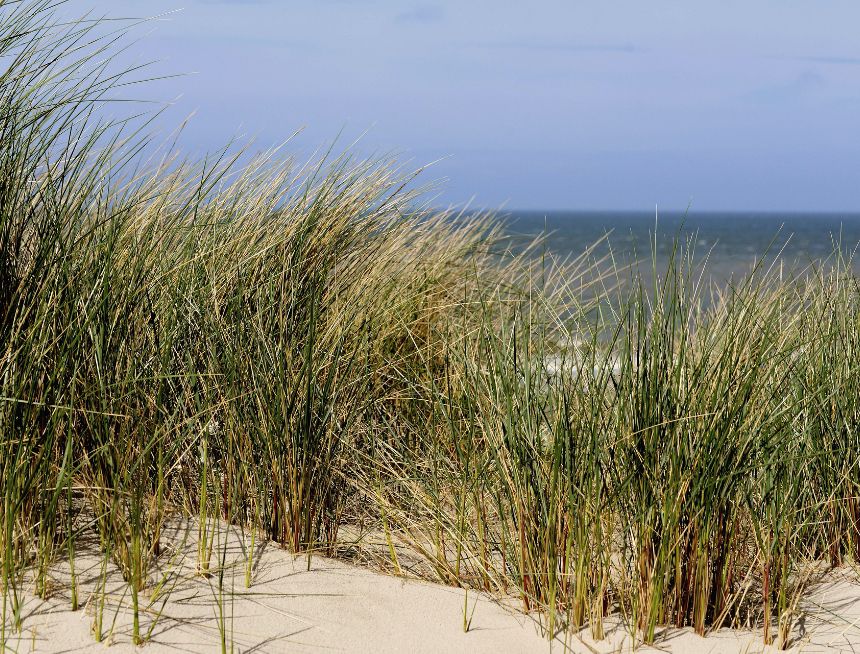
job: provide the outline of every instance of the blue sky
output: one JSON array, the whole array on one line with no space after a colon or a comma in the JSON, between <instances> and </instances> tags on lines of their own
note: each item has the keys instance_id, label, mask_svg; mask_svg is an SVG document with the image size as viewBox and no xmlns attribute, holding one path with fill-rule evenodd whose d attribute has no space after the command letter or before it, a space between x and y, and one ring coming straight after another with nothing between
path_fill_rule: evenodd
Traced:
<instances>
[{"instance_id":1,"label":"blue sky","mask_svg":"<svg viewBox=\"0 0 860 654\"><path fill-rule=\"evenodd\" d=\"M193 111L194 117L182 137L183 148L196 152L215 149L233 135L253 136L261 147L282 141L300 127L304 130L291 146L300 156L341 134L343 145L366 132L356 149L367 154L394 152L413 167L440 159L423 178L443 181L438 202L540 209L620 209L681 208L690 203L696 210L860 210L860 4L853 0L688 1L550 2L467 1L414 3L379 0L69 0L63 13L144 17L173 12L134 31L141 39L123 56L134 61L157 60L153 72L190 74L152 84L136 94L174 103L157 124L164 134Z\"/></svg>"}]
</instances>

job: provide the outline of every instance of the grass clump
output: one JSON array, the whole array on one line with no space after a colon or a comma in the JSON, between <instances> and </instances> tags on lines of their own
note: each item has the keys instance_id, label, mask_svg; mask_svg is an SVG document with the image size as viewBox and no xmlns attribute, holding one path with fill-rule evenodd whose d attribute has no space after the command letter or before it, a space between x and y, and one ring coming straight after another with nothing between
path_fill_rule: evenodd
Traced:
<instances>
[{"instance_id":1,"label":"grass clump","mask_svg":"<svg viewBox=\"0 0 860 654\"><path fill-rule=\"evenodd\" d=\"M144 607L168 600L154 569L166 555L162 529L171 515L194 517L198 525L197 573L217 576L222 648L227 647L223 560L218 563L215 522L221 520L252 529L244 582L251 586L254 538L269 538L296 553L342 555L357 547L338 530L382 535L382 552L367 550L388 570L518 598L523 610L540 616L549 634L588 628L595 639L605 637L604 618L618 612L635 635L653 643L660 625L692 626L699 634L724 625L758 624L766 642L789 643L809 561L854 561L860 541L858 486L858 287L851 258L837 246L832 259L791 275L761 266L730 286L712 287L681 236L667 269L644 275L591 256L560 262L543 255L540 241L515 254L505 248L492 218L428 210L406 176L390 163L328 156L300 165L271 151L242 164L226 150L197 163L170 157L139 167L147 141L123 123L100 123L95 110L132 71L110 73L99 57L113 41L95 22L57 23L49 1L0 2L0 401L0 555L3 601L3 637L22 626L21 594L29 574L42 597L51 594L51 565L66 559L72 570L72 609L77 609L74 554L94 539L104 567L116 566L125 579L134 616L133 641L149 638ZM95 638L105 638L103 591L94 623Z\"/></svg>"}]
</instances>

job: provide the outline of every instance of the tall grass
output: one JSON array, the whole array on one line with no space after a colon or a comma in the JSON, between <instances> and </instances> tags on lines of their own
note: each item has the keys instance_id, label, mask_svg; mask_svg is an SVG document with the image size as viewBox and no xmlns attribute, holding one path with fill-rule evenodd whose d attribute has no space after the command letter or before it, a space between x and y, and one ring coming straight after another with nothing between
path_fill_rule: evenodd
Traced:
<instances>
[{"instance_id":1,"label":"tall grass","mask_svg":"<svg viewBox=\"0 0 860 654\"><path fill-rule=\"evenodd\" d=\"M68 560L95 535L104 563L123 572L135 617L132 638L144 642L142 594L164 584L151 576L164 552L162 528L171 515L195 516L199 526L197 572L212 575L216 519L245 526L297 553L338 555L356 547L338 536L343 527L382 537L379 566L514 598L552 633L585 629L603 639L605 617L618 612L635 636L653 643L660 625L692 626L699 634L724 625L758 624L765 641L788 645L809 562L856 560L860 534L858 467L860 296L850 254L837 245L833 258L792 274L763 265L732 286L713 288L681 234L668 268L644 274L593 258L591 250L563 263L545 256L540 240L519 253L508 252L492 218L429 210L407 175L390 162L327 155L301 165L270 151L242 165L226 150L197 163L170 156L139 166L147 141L125 123L98 122L96 108L135 71L111 72L102 61L115 39L96 22L57 23L49 1L0 2L0 430L0 561L3 601L2 639L22 626L21 601L29 577L40 595L50 594L52 564ZM94 634L104 638L102 596ZM72 574L72 609L79 607ZM252 584L250 551L245 585Z\"/></svg>"}]
</instances>

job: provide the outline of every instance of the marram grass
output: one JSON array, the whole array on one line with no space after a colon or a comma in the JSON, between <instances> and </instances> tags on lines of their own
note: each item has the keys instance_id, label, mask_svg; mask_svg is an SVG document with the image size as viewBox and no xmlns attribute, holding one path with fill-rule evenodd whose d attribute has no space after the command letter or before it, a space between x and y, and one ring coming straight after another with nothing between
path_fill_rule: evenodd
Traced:
<instances>
[{"instance_id":1,"label":"marram grass","mask_svg":"<svg viewBox=\"0 0 860 654\"><path fill-rule=\"evenodd\" d=\"M584 255L561 263L545 257L539 241L519 254L509 253L490 219L428 210L406 176L388 162L324 158L302 165L269 153L240 166L227 153L196 163L173 158L133 168L147 142L123 123L98 122L93 111L124 78L97 63L113 37L99 34L99 23L58 24L49 1L0 2L0 515L1 639L22 628L22 592L51 593L50 567L62 559L70 565L72 608L77 609L74 554L95 541L104 565L121 570L136 617L144 596L166 603L170 584L154 571L166 556L161 530L169 516L186 515L198 524L197 571L214 579L223 651L230 631L214 520L232 521L297 553L355 554L355 532L377 536L382 548L366 547L368 559L387 570L517 598L524 610L539 616L550 635L586 629L602 639L604 617L619 612L634 636L651 643L659 625L691 626L701 634L720 626L757 625L768 643L789 644L809 562L857 560L860 543L860 367L860 293L850 257L837 246L832 258L792 275L763 265L729 287L713 288L680 236L670 265L645 276ZM93 635L99 641L110 630L103 597L96 601ZM152 634L135 619L133 639L142 643ZM244 583L252 584L252 543Z\"/></svg>"}]
</instances>

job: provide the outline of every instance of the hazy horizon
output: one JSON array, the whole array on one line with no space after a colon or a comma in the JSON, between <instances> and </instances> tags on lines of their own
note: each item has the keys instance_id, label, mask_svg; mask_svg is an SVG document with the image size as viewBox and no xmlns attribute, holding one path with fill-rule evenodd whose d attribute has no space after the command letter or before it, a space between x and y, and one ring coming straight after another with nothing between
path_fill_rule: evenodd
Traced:
<instances>
[{"instance_id":1,"label":"hazy horizon","mask_svg":"<svg viewBox=\"0 0 860 654\"><path fill-rule=\"evenodd\" d=\"M589 4L557 1L508 6L483 0L467 3L321 0L288 4L264 0L69 0L61 9L66 16L163 16L133 31L138 40L122 57L127 62L158 60L151 74L192 73L148 84L139 96L173 104L154 125L165 136L190 113L197 112L179 141L192 154L217 149L235 134L255 138L260 149L279 143L303 127L289 147L301 157L340 135L344 146L363 135L355 151L363 155L397 152L409 168L437 161L422 177L423 182L444 181L435 203L540 210L648 210L656 206L699 211L860 211L860 166L860 45L855 38L860 5L843 0L822 4L808 1L679 5L673 2Z\"/></svg>"},{"instance_id":2,"label":"hazy horizon","mask_svg":"<svg viewBox=\"0 0 860 654\"><path fill-rule=\"evenodd\" d=\"M520 214L596 214L619 215L646 215L652 217L663 214L675 216L687 214L700 217L732 215L740 215L770 217L813 217L817 216L832 217L843 216L853 218L860 218L860 209L828 210L788 209L748 209L742 208L720 209L705 209L668 207L636 208L591 208L587 207L549 208L534 207L530 208L498 206L474 207L470 206L463 209L467 213L490 212ZM444 204L434 207L438 210L445 210Z\"/></svg>"}]
</instances>

